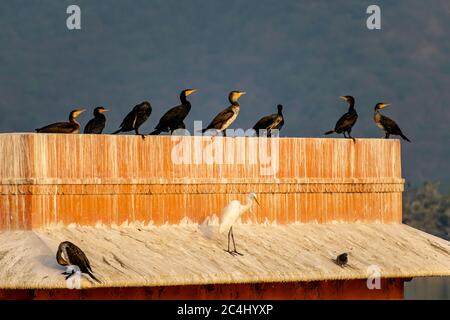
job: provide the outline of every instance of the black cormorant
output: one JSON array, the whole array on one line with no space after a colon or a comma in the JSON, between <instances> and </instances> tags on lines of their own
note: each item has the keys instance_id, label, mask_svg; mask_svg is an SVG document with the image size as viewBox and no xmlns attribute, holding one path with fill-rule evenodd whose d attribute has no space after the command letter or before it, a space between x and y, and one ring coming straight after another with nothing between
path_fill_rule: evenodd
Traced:
<instances>
[{"instance_id":1,"label":"black cormorant","mask_svg":"<svg viewBox=\"0 0 450 320\"><path fill-rule=\"evenodd\" d=\"M202 132L206 132L208 130L213 129L217 131L222 132L228 128L238 116L240 110L240 106L237 100L243 95L247 92L239 91L232 91L229 95L229 101L232 105L218 114L205 129L202 130Z\"/></svg>"},{"instance_id":2,"label":"black cormorant","mask_svg":"<svg viewBox=\"0 0 450 320\"><path fill-rule=\"evenodd\" d=\"M68 241L64 241L59 245L56 256L56 259L59 264L66 267L73 266L77 266L81 272L89 275L93 279L99 283L102 282L94 276L88 259L82 250L74 244ZM66 275L66 280L75 274L75 269L71 273L65 272L62 274Z\"/></svg>"},{"instance_id":3,"label":"black cormorant","mask_svg":"<svg viewBox=\"0 0 450 320\"><path fill-rule=\"evenodd\" d=\"M83 109L77 109L72 111L71 112L69 118L69 122L62 122L54 123L38 129L35 129L36 132L41 133L63 133L67 134L74 133L79 133L80 131L80 125L76 120L76 118L83 112L87 110Z\"/></svg>"},{"instance_id":4,"label":"black cormorant","mask_svg":"<svg viewBox=\"0 0 450 320\"><path fill-rule=\"evenodd\" d=\"M382 103L378 103L375 107L374 120L377 126L385 131L385 138L388 139L390 135L398 135L408 142L410 142L410 141L402 132L398 125L391 119L381 114L379 110L384 108L390 105L391 104Z\"/></svg>"},{"instance_id":5,"label":"black cormorant","mask_svg":"<svg viewBox=\"0 0 450 320\"><path fill-rule=\"evenodd\" d=\"M355 124L357 120L358 115L355 109L355 99L351 96L341 96L340 98L344 100L349 104L349 108L348 112L343 115L337 122L335 126L335 129L327 132L324 134L326 135L334 133L343 134L345 138L347 138L346 133L348 134L348 138L355 140L351 135L352 128Z\"/></svg>"},{"instance_id":6,"label":"black cormorant","mask_svg":"<svg viewBox=\"0 0 450 320\"><path fill-rule=\"evenodd\" d=\"M105 126L106 122L106 118L104 114L103 113L108 111L110 111L102 106L95 108L93 113L94 117L94 118L89 121L86 125L84 129L84 133L87 134L101 134Z\"/></svg>"},{"instance_id":7,"label":"black cormorant","mask_svg":"<svg viewBox=\"0 0 450 320\"><path fill-rule=\"evenodd\" d=\"M158 135L162 132L168 132L172 133L175 129L181 129L181 122L184 130L185 127L183 121L189 113L191 108L191 104L186 97L193 93L197 91L196 89L185 89L180 93L180 97L181 105L172 108L163 115L160 120L154 131L149 134L152 135Z\"/></svg>"},{"instance_id":8,"label":"black cormorant","mask_svg":"<svg viewBox=\"0 0 450 320\"><path fill-rule=\"evenodd\" d=\"M144 135L139 134L139 127L150 117L152 110L150 103L145 101L134 107L132 111L125 117L120 126L120 129L114 132L113 134L117 134L121 132L128 132L134 130L137 135L141 135L144 139Z\"/></svg>"},{"instance_id":9,"label":"black cormorant","mask_svg":"<svg viewBox=\"0 0 450 320\"><path fill-rule=\"evenodd\" d=\"M259 136L259 130L267 130L267 136L270 137L271 135L271 131L275 129L280 130L284 124L284 118L282 112L283 106L279 104L277 107L278 111L278 113L266 116L261 119L255 124L253 128L256 132L256 135Z\"/></svg>"}]
</instances>

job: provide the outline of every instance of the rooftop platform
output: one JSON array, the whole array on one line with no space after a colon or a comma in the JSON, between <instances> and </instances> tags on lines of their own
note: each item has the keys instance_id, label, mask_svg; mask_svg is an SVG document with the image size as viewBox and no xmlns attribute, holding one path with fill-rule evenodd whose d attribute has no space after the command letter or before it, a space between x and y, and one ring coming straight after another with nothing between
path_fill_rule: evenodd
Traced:
<instances>
[{"instance_id":1,"label":"rooftop platform","mask_svg":"<svg viewBox=\"0 0 450 320\"><path fill-rule=\"evenodd\" d=\"M0 289L64 289L68 286L61 273L66 269L56 264L55 255L58 244L62 241L69 240L79 245L90 259L95 274L103 284L93 283L83 277L82 288L105 287L144 287L190 285L286 282L367 279L369 265L379 266L382 278L409 278L427 276L450 276L450 243L407 226L398 224L356 223L270 225L239 225L234 229L238 248L245 256L236 258L222 251L227 246L226 235L219 235L215 223L202 225L188 224L181 226L140 226L136 224L118 227L53 227L40 230L5 232L0 233ZM331 260L344 251L350 252L348 266L341 268Z\"/></svg>"}]
</instances>

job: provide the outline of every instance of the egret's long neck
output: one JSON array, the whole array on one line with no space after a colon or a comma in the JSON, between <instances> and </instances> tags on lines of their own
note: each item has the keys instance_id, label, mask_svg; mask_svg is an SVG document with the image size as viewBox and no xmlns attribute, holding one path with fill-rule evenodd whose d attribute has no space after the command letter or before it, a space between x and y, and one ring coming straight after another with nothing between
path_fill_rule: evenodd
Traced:
<instances>
[{"instance_id":1,"label":"egret's long neck","mask_svg":"<svg viewBox=\"0 0 450 320\"><path fill-rule=\"evenodd\" d=\"M250 210L253 205L253 200L251 198L247 198L247 201L243 208L244 208L245 211Z\"/></svg>"}]
</instances>

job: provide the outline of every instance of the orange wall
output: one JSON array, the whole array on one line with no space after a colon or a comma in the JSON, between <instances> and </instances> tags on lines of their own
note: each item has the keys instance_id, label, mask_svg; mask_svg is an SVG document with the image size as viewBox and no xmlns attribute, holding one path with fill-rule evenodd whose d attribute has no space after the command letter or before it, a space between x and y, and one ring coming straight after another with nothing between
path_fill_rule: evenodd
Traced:
<instances>
[{"instance_id":1,"label":"orange wall","mask_svg":"<svg viewBox=\"0 0 450 320\"><path fill-rule=\"evenodd\" d=\"M172 154L181 143L166 136L150 136L145 139L135 136L28 134L0 134L0 229L30 229L61 222L91 225L99 221L108 224L139 220L156 224L177 223L185 217L197 223L213 213L220 214L220 210L232 199L244 199L243 193L255 191L262 205L254 210L259 221L276 219L279 223L341 220L350 222L358 220L363 221L401 222L401 194L404 182L401 177L400 144L398 140L371 139L352 140L287 138L273 139L269 148L278 159L278 169L274 175L262 175L263 164L258 153L249 151L249 147L265 140L254 138L202 138L184 137L182 142L194 149L197 144L207 148L212 142L224 142L221 152L238 162L238 154L246 154L246 160L241 164L177 164L172 161ZM193 153L185 159L195 160ZM242 145L244 152L237 152Z\"/></svg>"},{"instance_id":2,"label":"orange wall","mask_svg":"<svg viewBox=\"0 0 450 320\"><path fill-rule=\"evenodd\" d=\"M244 284L234 285L215 285L160 287L144 288L116 288L81 290L0 290L0 300L48 300L79 299L83 300L124 299L135 300L158 299L169 300L174 299L187 300L191 299L252 300L313 300L341 300L350 299L355 300L374 299L403 299L404 280L400 279L382 280L381 290L367 290L366 280L334 281L287 283Z\"/></svg>"}]
</instances>

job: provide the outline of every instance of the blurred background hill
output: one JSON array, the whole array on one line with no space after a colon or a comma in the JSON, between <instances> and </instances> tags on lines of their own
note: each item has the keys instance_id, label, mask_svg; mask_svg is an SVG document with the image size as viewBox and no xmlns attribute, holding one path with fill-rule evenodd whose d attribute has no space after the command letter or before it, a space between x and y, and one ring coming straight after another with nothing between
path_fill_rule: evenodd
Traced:
<instances>
[{"instance_id":1,"label":"blurred background hill","mask_svg":"<svg viewBox=\"0 0 450 320\"><path fill-rule=\"evenodd\" d=\"M348 106L337 97L348 94L355 95L360 118L354 129L355 137L380 137L384 134L373 124L373 105L381 100L393 103L384 113L395 119L413 143L403 143L403 175L415 187L426 181L440 181L441 189L448 190L450 179L448 160L450 153L450 107L450 75L448 31L450 27L450 3L445 0L434 0L432 4L419 0L379 1L382 11L382 31L369 31L366 27L368 1L280 1L265 0L232 1L171 0L97 1L76 0L82 11L82 31L69 31L66 27L66 7L74 1L51 1L8 0L0 2L0 132L29 131L45 124L66 119L70 110L81 105L90 109L102 104L113 110L108 114L107 133L115 130L126 113L138 102L149 99L154 109L151 119L143 128L143 132L150 132L166 109L177 104L179 91L187 86L200 89L192 98L193 109L187 120L191 129L193 120L208 121L227 104L227 93L233 89L247 90L248 94L241 101L242 109L234 127L250 128L261 116L275 112L277 103L285 104L286 124L281 135L318 137L331 128ZM79 118L83 124L90 118L88 113Z\"/></svg>"}]
</instances>

